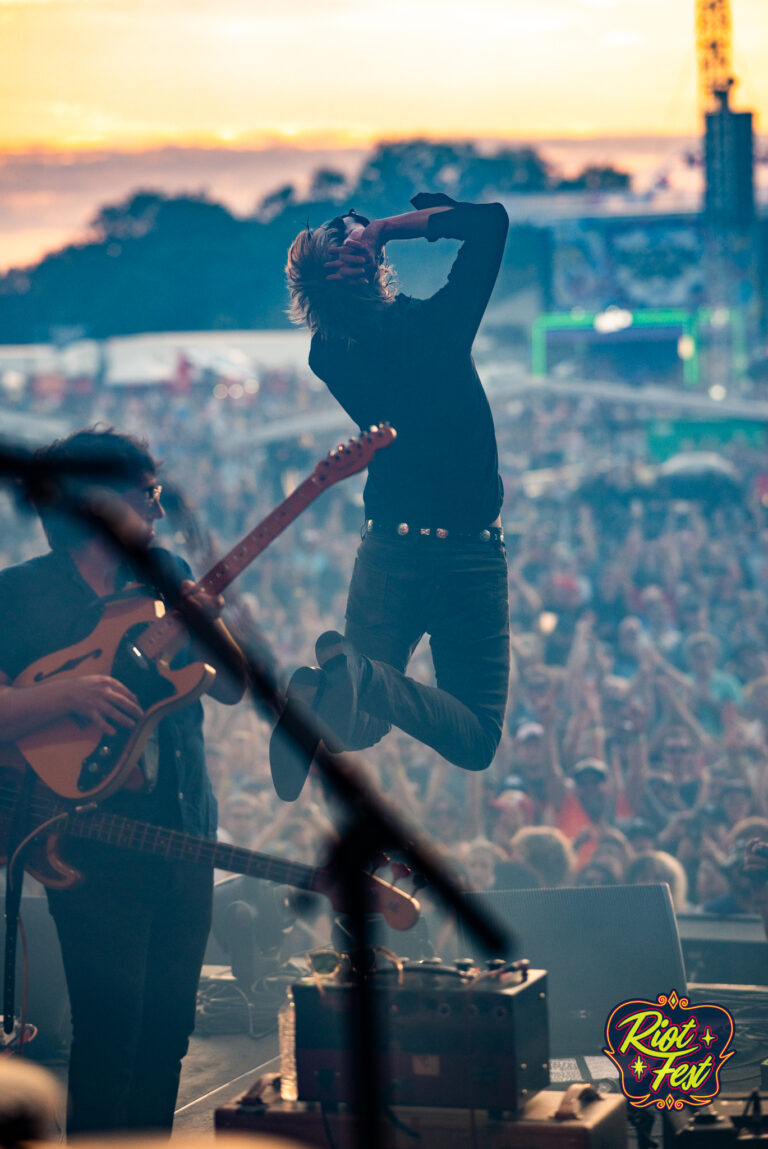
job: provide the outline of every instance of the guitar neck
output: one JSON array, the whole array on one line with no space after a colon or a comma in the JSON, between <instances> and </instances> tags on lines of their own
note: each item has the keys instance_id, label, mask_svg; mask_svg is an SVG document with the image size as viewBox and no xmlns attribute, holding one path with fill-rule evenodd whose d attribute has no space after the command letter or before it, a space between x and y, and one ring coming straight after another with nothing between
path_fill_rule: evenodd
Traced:
<instances>
[{"instance_id":1,"label":"guitar neck","mask_svg":"<svg viewBox=\"0 0 768 1149\"><path fill-rule=\"evenodd\" d=\"M329 475L316 471L306 479L256 527L239 542L199 580L196 588L212 595L218 595L313 501L329 486ZM141 636L137 644L144 655L151 659L157 658L167 650L184 630L183 621L176 612L171 612L147 628Z\"/></svg>"},{"instance_id":2,"label":"guitar neck","mask_svg":"<svg viewBox=\"0 0 768 1149\"><path fill-rule=\"evenodd\" d=\"M314 473L305 480L255 528L222 558L211 569L198 583L198 588L213 595L218 595L313 501L328 487L327 476Z\"/></svg>"},{"instance_id":3,"label":"guitar neck","mask_svg":"<svg viewBox=\"0 0 768 1149\"><path fill-rule=\"evenodd\" d=\"M82 812L74 814L66 821L64 832L69 835L168 859L203 865L311 891L319 887L320 870L304 864L285 860L225 843L194 836L182 832L128 819L118 815Z\"/></svg>"}]
</instances>

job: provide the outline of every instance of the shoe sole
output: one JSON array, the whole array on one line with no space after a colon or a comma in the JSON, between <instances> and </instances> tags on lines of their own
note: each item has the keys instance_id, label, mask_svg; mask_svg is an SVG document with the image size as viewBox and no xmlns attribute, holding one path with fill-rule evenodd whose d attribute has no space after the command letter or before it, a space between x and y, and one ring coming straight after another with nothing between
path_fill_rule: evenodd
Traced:
<instances>
[{"instance_id":1,"label":"shoe sole","mask_svg":"<svg viewBox=\"0 0 768 1149\"><path fill-rule=\"evenodd\" d=\"M269 761L274 788L279 798L287 802L293 802L298 798L304 786L320 740L312 731L314 708L319 702L323 692L324 676L321 672L308 667L301 667L292 675L288 686L285 707L271 735L269 746Z\"/></svg>"}]
</instances>

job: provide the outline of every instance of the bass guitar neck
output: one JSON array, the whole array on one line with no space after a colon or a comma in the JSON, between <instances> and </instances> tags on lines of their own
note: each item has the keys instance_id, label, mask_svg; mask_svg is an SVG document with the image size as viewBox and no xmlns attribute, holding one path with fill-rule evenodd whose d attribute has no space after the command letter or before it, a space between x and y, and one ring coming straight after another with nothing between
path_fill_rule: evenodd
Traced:
<instances>
[{"instance_id":1,"label":"bass guitar neck","mask_svg":"<svg viewBox=\"0 0 768 1149\"><path fill-rule=\"evenodd\" d=\"M27 833L31 835L29 850L24 853L25 866L33 876L48 886L64 888L77 884L81 876L60 855L60 840L69 837L96 842L127 851L223 870L322 894L327 897L338 912L345 912L343 889L330 871L323 867L315 867L106 812L96 806L67 808L52 794L47 793L38 786L29 803ZM367 889L373 911L381 913L392 929L407 930L419 917L419 904L413 897L375 875L366 875ZM1 848L8 843L21 785L22 770L0 764L0 861L8 861Z\"/></svg>"}]
</instances>

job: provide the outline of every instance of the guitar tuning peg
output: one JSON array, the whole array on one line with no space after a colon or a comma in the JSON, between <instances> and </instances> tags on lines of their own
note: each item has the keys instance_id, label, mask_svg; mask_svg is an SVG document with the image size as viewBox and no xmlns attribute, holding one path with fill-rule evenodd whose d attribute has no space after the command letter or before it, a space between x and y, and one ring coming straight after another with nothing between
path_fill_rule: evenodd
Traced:
<instances>
[{"instance_id":1,"label":"guitar tuning peg","mask_svg":"<svg viewBox=\"0 0 768 1149\"><path fill-rule=\"evenodd\" d=\"M371 871L374 873L388 865L390 861L389 855L383 852L379 852L373 856L371 863Z\"/></svg>"},{"instance_id":2,"label":"guitar tuning peg","mask_svg":"<svg viewBox=\"0 0 768 1149\"><path fill-rule=\"evenodd\" d=\"M402 862L393 862L390 869L393 884L396 884L398 881L407 877L411 874L411 870L409 866Z\"/></svg>"}]
</instances>

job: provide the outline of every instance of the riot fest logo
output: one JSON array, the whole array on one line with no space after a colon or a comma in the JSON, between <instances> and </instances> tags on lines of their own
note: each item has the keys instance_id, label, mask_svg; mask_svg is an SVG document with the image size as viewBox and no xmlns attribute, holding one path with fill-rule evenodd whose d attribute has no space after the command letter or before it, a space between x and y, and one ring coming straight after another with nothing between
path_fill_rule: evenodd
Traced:
<instances>
[{"instance_id":1,"label":"riot fest logo","mask_svg":"<svg viewBox=\"0 0 768 1149\"><path fill-rule=\"evenodd\" d=\"M622 1089L630 1104L638 1108L654 1105L660 1109L680 1109L684 1106L708 1105L720 1090L719 1071L735 1051L728 1048L734 1031L732 1015L724 1008L715 1004L692 1004L673 990L669 995L660 994L655 1001L637 1000L623 1002L614 1009L606 1023L606 1053L620 1070Z\"/></svg>"}]
</instances>

